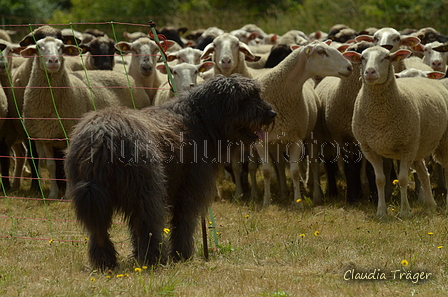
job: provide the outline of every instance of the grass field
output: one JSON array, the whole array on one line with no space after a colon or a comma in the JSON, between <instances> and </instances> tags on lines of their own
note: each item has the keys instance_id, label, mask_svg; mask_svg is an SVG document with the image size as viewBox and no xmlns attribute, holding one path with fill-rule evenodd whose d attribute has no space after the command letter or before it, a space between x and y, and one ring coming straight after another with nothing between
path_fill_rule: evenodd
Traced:
<instances>
[{"instance_id":1,"label":"grass field","mask_svg":"<svg viewBox=\"0 0 448 297\"><path fill-rule=\"evenodd\" d=\"M196 237L196 253L190 261L153 268L138 267L129 256L130 248L126 226L118 217L110 233L120 253L120 267L112 271L101 273L90 269L87 257L87 240L84 232L75 221L71 203L55 201L46 202L11 198L14 193L0 199L0 296L254 296L443 296L448 289L447 280L448 260L447 256L448 242L447 220L445 214L427 214L416 206L412 218L404 220L398 219L396 202L390 203L388 219L382 220L375 219L375 206L367 202L356 206L347 206L339 202L298 211L285 206L275 205L260 210L228 201L232 188L227 182L222 182L224 199L213 204L212 208L216 225L215 231L210 228L210 233L217 231L217 246L213 236L209 236L210 260L204 261L202 241L199 227ZM361 277L375 278L367 280L354 279ZM16 193L25 197L28 193Z\"/></svg>"}]
</instances>

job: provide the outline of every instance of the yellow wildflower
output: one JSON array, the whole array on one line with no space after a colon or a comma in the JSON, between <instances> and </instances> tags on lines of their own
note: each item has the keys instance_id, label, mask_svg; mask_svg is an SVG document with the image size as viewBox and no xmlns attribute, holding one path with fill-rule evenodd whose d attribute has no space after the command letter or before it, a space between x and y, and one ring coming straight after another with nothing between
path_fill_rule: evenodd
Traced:
<instances>
[{"instance_id":1,"label":"yellow wildflower","mask_svg":"<svg viewBox=\"0 0 448 297\"><path fill-rule=\"evenodd\" d=\"M106 275L106 278L109 279L112 277L110 275Z\"/></svg>"},{"instance_id":2,"label":"yellow wildflower","mask_svg":"<svg viewBox=\"0 0 448 297\"><path fill-rule=\"evenodd\" d=\"M170 229L168 228L164 228L163 230L167 235L170 231Z\"/></svg>"},{"instance_id":3,"label":"yellow wildflower","mask_svg":"<svg viewBox=\"0 0 448 297\"><path fill-rule=\"evenodd\" d=\"M53 243L53 241L55 240L51 239L47 242L49 242L49 244Z\"/></svg>"},{"instance_id":4,"label":"yellow wildflower","mask_svg":"<svg viewBox=\"0 0 448 297\"><path fill-rule=\"evenodd\" d=\"M401 265L405 267L409 265L408 261L404 259L401 261Z\"/></svg>"},{"instance_id":5,"label":"yellow wildflower","mask_svg":"<svg viewBox=\"0 0 448 297\"><path fill-rule=\"evenodd\" d=\"M393 181L393 185L396 185L400 182L396 179L394 180Z\"/></svg>"},{"instance_id":6,"label":"yellow wildflower","mask_svg":"<svg viewBox=\"0 0 448 297\"><path fill-rule=\"evenodd\" d=\"M137 272L141 272L142 270L142 269L137 267L137 268L134 269L136 273Z\"/></svg>"},{"instance_id":7,"label":"yellow wildflower","mask_svg":"<svg viewBox=\"0 0 448 297\"><path fill-rule=\"evenodd\" d=\"M427 234L429 235L433 235L433 232L428 232Z\"/></svg>"},{"instance_id":8,"label":"yellow wildflower","mask_svg":"<svg viewBox=\"0 0 448 297\"><path fill-rule=\"evenodd\" d=\"M94 277L90 277L90 281L93 282L97 281L96 280Z\"/></svg>"},{"instance_id":9,"label":"yellow wildflower","mask_svg":"<svg viewBox=\"0 0 448 297\"><path fill-rule=\"evenodd\" d=\"M147 268L148 270L148 266L142 266L142 268L146 270Z\"/></svg>"},{"instance_id":10,"label":"yellow wildflower","mask_svg":"<svg viewBox=\"0 0 448 297\"><path fill-rule=\"evenodd\" d=\"M245 218L249 218L251 216L247 214L246 216L245 214Z\"/></svg>"},{"instance_id":11,"label":"yellow wildflower","mask_svg":"<svg viewBox=\"0 0 448 297\"><path fill-rule=\"evenodd\" d=\"M300 203L302 200L303 199L298 199L297 198L296 203Z\"/></svg>"},{"instance_id":12,"label":"yellow wildflower","mask_svg":"<svg viewBox=\"0 0 448 297\"><path fill-rule=\"evenodd\" d=\"M115 276L118 278L124 277L124 275L123 274L119 274Z\"/></svg>"},{"instance_id":13,"label":"yellow wildflower","mask_svg":"<svg viewBox=\"0 0 448 297\"><path fill-rule=\"evenodd\" d=\"M307 236L304 234L300 234L299 236L303 238L303 237Z\"/></svg>"},{"instance_id":14,"label":"yellow wildflower","mask_svg":"<svg viewBox=\"0 0 448 297\"><path fill-rule=\"evenodd\" d=\"M444 248L443 247L443 246L439 246L438 249Z\"/></svg>"},{"instance_id":15,"label":"yellow wildflower","mask_svg":"<svg viewBox=\"0 0 448 297\"><path fill-rule=\"evenodd\" d=\"M320 234L320 233L317 229L314 233L315 236L319 236Z\"/></svg>"}]
</instances>

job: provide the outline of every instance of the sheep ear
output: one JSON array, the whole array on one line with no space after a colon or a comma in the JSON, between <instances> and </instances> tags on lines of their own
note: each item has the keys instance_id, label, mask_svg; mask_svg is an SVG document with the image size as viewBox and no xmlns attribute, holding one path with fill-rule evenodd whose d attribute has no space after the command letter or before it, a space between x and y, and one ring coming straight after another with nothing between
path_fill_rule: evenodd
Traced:
<instances>
[{"instance_id":1,"label":"sheep ear","mask_svg":"<svg viewBox=\"0 0 448 297\"><path fill-rule=\"evenodd\" d=\"M248 46L248 45L242 42L239 42L239 51L245 54L246 58L246 61L257 61L260 59L256 60L256 57L252 52Z\"/></svg>"},{"instance_id":2,"label":"sheep ear","mask_svg":"<svg viewBox=\"0 0 448 297\"><path fill-rule=\"evenodd\" d=\"M202 64L198 66L198 71L200 72L204 72L209 70L213 68L215 63L213 62L206 62L202 63Z\"/></svg>"},{"instance_id":3,"label":"sheep ear","mask_svg":"<svg viewBox=\"0 0 448 297\"><path fill-rule=\"evenodd\" d=\"M372 36L368 35L360 35L356 37L355 40L357 42L365 41L369 42L373 42L374 40L374 38Z\"/></svg>"},{"instance_id":4,"label":"sheep ear","mask_svg":"<svg viewBox=\"0 0 448 297\"><path fill-rule=\"evenodd\" d=\"M90 43L86 44L83 44L79 45L80 50L81 48L81 53L84 54L88 52L89 50L90 52L91 46L90 48Z\"/></svg>"},{"instance_id":5,"label":"sheep ear","mask_svg":"<svg viewBox=\"0 0 448 297\"><path fill-rule=\"evenodd\" d=\"M408 37L401 38L400 43L402 45L406 46L413 47L420 43L420 39L416 37L412 36L408 36Z\"/></svg>"},{"instance_id":6,"label":"sheep ear","mask_svg":"<svg viewBox=\"0 0 448 297\"><path fill-rule=\"evenodd\" d=\"M313 53L315 46L316 45L314 45L308 44L310 45L306 45L305 49L305 53L308 55L311 55Z\"/></svg>"},{"instance_id":7,"label":"sheep ear","mask_svg":"<svg viewBox=\"0 0 448 297\"><path fill-rule=\"evenodd\" d=\"M412 52L408 50L399 50L395 52L390 54L391 60L392 62L397 61L399 61L408 57L412 54Z\"/></svg>"},{"instance_id":8,"label":"sheep ear","mask_svg":"<svg viewBox=\"0 0 448 297\"><path fill-rule=\"evenodd\" d=\"M63 53L69 56L75 56L79 55L82 51L79 47L72 45L65 45L63 49Z\"/></svg>"},{"instance_id":9,"label":"sheep ear","mask_svg":"<svg viewBox=\"0 0 448 297\"><path fill-rule=\"evenodd\" d=\"M445 73L436 71L427 71L426 73L428 78L433 79L439 79L444 77L445 75Z\"/></svg>"},{"instance_id":10,"label":"sheep ear","mask_svg":"<svg viewBox=\"0 0 448 297\"><path fill-rule=\"evenodd\" d=\"M215 44L211 43L209 44L205 47L203 52L200 58L203 59L207 58L213 51L214 53L214 45Z\"/></svg>"},{"instance_id":11,"label":"sheep ear","mask_svg":"<svg viewBox=\"0 0 448 297\"><path fill-rule=\"evenodd\" d=\"M420 43L414 46L410 46L410 49L415 52L423 53L424 51L424 46Z\"/></svg>"},{"instance_id":12,"label":"sheep ear","mask_svg":"<svg viewBox=\"0 0 448 297\"><path fill-rule=\"evenodd\" d=\"M248 57L250 56L245 56L245 61L254 62L256 62L260 60L261 58L261 56L254 56L254 58Z\"/></svg>"},{"instance_id":13,"label":"sheep ear","mask_svg":"<svg viewBox=\"0 0 448 297\"><path fill-rule=\"evenodd\" d=\"M349 44L344 44L342 45L337 48L339 52L343 53L344 52L346 51L349 46Z\"/></svg>"},{"instance_id":14,"label":"sheep ear","mask_svg":"<svg viewBox=\"0 0 448 297\"><path fill-rule=\"evenodd\" d=\"M11 48L11 52L17 55L20 55L21 51L25 49L25 47L17 46L12 46Z\"/></svg>"},{"instance_id":15,"label":"sheep ear","mask_svg":"<svg viewBox=\"0 0 448 297\"><path fill-rule=\"evenodd\" d=\"M20 53L22 57L29 58L35 56L37 54L37 50L35 46L29 46L21 51Z\"/></svg>"},{"instance_id":16,"label":"sheep ear","mask_svg":"<svg viewBox=\"0 0 448 297\"><path fill-rule=\"evenodd\" d=\"M165 66L166 65L158 65L156 66L157 70L158 70L163 74L167 74L167 70Z\"/></svg>"},{"instance_id":17,"label":"sheep ear","mask_svg":"<svg viewBox=\"0 0 448 297\"><path fill-rule=\"evenodd\" d=\"M329 46L331 45L332 41L333 40L329 39L323 42Z\"/></svg>"},{"instance_id":18,"label":"sheep ear","mask_svg":"<svg viewBox=\"0 0 448 297\"><path fill-rule=\"evenodd\" d=\"M168 62L171 62L175 60L176 58L177 60L177 55L176 53L172 53L172 54L167 55L167 57L166 57Z\"/></svg>"},{"instance_id":19,"label":"sheep ear","mask_svg":"<svg viewBox=\"0 0 448 297\"><path fill-rule=\"evenodd\" d=\"M162 45L163 48L165 45L166 43L167 49L168 49L176 45L177 43L175 41L169 40L164 40L159 43Z\"/></svg>"},{"instance_id":20,"label":"sheep ear","mask_svg":"<svg viewBox=\"0 0 448 297\"><path fill-rule=\"evenodd\" d=\"M437 47L434 47L433 50L440 52L447 52L448 50L448 45L446 44L442 45L441 45Z\"/></svg>"},{"instance_id":21,"label":"sheep ear","mask_svg":"<svg viewBox=\"0 0 448 297\"><path fill-rule=\"evenodd\" d=\"M66 35L68 36L63 36L62 39L64 44L69 45L76 45L81 43L81 40L76 37L72 35Z\"/></svg>"},{"instance_id":22,"label":"sheep ear","mask_svg":"<svg viewBox=\"0 0 448 297\"><path fill-rule=\"evenodd\" d=\"M19 42L20 46L24 46L23 47L33 44L35 44L35 42L33 36L30 34L29 34L26 36Z\"/></svg>"},{"instance_id":23,"label":"sheep ear","mask_svg":"<svg viewBox=\"0 0 448 297\"><path fill-rule=\"evenodd\" d=\"M122 41L120 42L118 42L115 46L115 48L122 52L127 53L131 52L132 50L132 44L128 42Z\"/></svg>"},{"instance_id":24,"label":"sheep ear","mask_svg":"<svg viewBox=\"0 0 448 297\"><path fill-rule=\"evenodd\" d=\"M292 45L290 45L291 52L292 51L293 51L301 47L300 45L294 44Z\"/></svg>"},{"instance_id":25,"label":"sheep ear","mask_svg":"<svg viewBox=\"0 0 448 297\"><path fill-rule=\"evenodd\" d=\"M349 52L344 52L342 55L351 62L354 63L361 63L361 54L351 51L347 51Z\"/></svg>"}]
</instances>

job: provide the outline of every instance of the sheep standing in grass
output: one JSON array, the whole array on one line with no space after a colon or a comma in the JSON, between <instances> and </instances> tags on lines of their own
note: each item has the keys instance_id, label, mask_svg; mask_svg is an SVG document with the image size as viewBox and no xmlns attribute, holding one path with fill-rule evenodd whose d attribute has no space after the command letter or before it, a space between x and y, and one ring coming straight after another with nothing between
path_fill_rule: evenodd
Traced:
<instances>
[{"instance_id":1,"label":"sheep standing in grass","mask_svg":"<svg viewBox=\"0 0 448 297\"><path fill-rule=\"evenodd\" d=\"M448 150L447 146L448 106L447 102L448 92L438 81L421 78L405 78L395 79L393 63L409 56L411 52L407 50L400 50L393 53L382 47L376 46L365 50L362 54L354 52L347 52L343 55L354 63L362 63L361 72L363 85L356 99L352 124L353 134L360 143L361 150L374 167L378 192L378 204L377 215L381 217L387 215L387 209L385 199L385 179L382 157L400 160L398 179L401 190L401 207L400 214L404 217L409 215L410 208L407 196L408 177L410 166L415 169L421 182L425 195L425 202L428 207L435 207L436 203L432 195L427 168L423 159L434 153L434 157L447 169Z\"/></svg>"},{"instance_id":2,"label":"sheep standing in grass","mask_svg":"<svg viewBox=\"0 0 448 297\"><path fill-rule=\"evenodd\" d=\"M299 163L303 157L303 143L306 139L310 139L317 120L317 105L318 97L309 79L318 76L331 76L346 77L352 73L352 66L348 60L344 58L338 50L322 42L313 42L295 50L274 68L269 69L257 78L264 86L263 98L272 104L278 113L273 129L267 134L265 140L256 148L263 161L263 171L265 187L264 200L263 204L268 206L271 202L270 183L270 160L265 151L268 144L281 147L286 147L289 157L290 167L294 188L294 203L299 207L303 206L300 190ZM283 150L279 154L281 160L283 157ZM318 166L313 166L314 170Z\"/></svg>"},{"instance_id":3,"label":"sheep standing in grass","mask_svg":"<svg viewBox=\"0 0 448 297\"><path fill-rule=\"evenodd\" d=\"M228 77L229 76L236 73L249 78L253 77L253 70L247 66L246 61L257 61L260 57L253 54L248 45L242 42L236 37L228 33L224 33L214 39L212 43L208 44L205 48L202 55L202 59L206 58L213 53L213 56L212 60L215 64L213 68L214 74L221 74ZM240 154L236 148L231 157L231 162L232 170L236 187L235 194L236 198L242 196L244 192L243 186L246 176L243 176L243 163L247 163L240 156Z\"/></svg>"},{"instance_id":4,"label":"sheep standing in grass","mask_svg":"<svg viewBox=\"0 0 448 297\"><path fill-rule=\"evenodd\" d=\"M159 48L156 43L147 37L143 37L131 42L119 42L115 45L117 49L124 53L131 53L131 61L128 69L124 71L134 78L137 87L143 87L145 90L152 104L158 88L163 82L162 76L156 69L159 52Z\"/></svg>"},{"instance_id":5,"label":"sheep standing in grass","mask_svg":"<svg viewBox=\"0 0 448 297\"><path fill-rule=\"evenodd\" d=\"M9 119L5 121L5 118L11 118L9 111L9 104L14 104L14 96L13 89L11 88L13 65L13 55L18 54L20 49L20 47L3 40L0 43L0 48L2 52L2 55L0 59L0 82L2 87L2 91L0 95L0 155L5 156L0 159L2 174L2 180L5 189L18 190L20 186L21 177L26 155L26 150L23 143L24 135L17 134L14 128L14 123ZM15 159L15 163L12 183L10 185L8 175L9 177L10 158L8 157L11 153L11 147L14 151Z\"/></svg>"},{"instance_id":6,"label":"sheep standing in grass","mask_svg":"<svg viewBox=\"0 0 448 297\"><path fill-rule=\"evenodd\" d=\"M23 114L25 127L30 137L37 140L39 157L47 157L47 166L51 180L49 198L56 199L60 193L55 180L56 165L53 159L53 147L65 149L68 143L67 137L76 123L83 114L92 110L112 106L144 107L149 106L149 100L143 90L135 90L132 78L126 78L125 74L96 70L76 73L70 72L66 69L64 55L79 55L79 48L71 45L64 45L61 40L49 36L37 41L36 45L30 45L21 52L22 56L32 58L33 62L31 74L24 95ZM134 89L128 87L128 79ZM132 97L130 93L135 91L136 96Z\"/></svg>"},{"instance_id":7,"label":"sheep standing in grass","mask_svg":"<svg viewBox=\"0 0 448 297\"><path fill-rule=\"evenodd\" d=\"M335 177L337 165L337 161L342 158L346 180L347 189L346 196L348 202L353 203L357 201L361 198L361 171L362 159L357 142L353 134L351 125L355 100L362 84L360 78L360 68L359 64L353 64L353 74L346 78L340 78L332 76L325 77L317 86L315 90L323 102L323 108L322 112L325 125L328 129L329 135L329 143L325 143L325 148L339 147L339 149L329 156L327 152L324 156L328 182L327 193L331 196L337 196L337 190L335 182ZM346 51L355 51L360 53L367 48L373 46L373 43L367 42L360 42L349 46ZM337 154L338 151L342 153L342 157ZM334 145L333 140L338 145Z\"/></svg>"}]
</instances>

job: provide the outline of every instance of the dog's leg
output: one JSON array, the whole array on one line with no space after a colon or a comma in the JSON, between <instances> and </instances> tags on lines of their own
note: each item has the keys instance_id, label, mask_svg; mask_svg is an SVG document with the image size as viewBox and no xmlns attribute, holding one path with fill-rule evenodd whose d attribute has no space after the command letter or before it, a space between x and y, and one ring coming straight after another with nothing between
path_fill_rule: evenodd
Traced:
<instances>
[{"instance_id":1,"label":"dog's leg","mask_svg":"<svg viewBox=\"0 0 448 297\"><path fill-rule=\"evenodd\" d=\"M141 265L155 265L161 260L162 250L162 235L164 218L154 211L150 212L142 210L140 212L132 214L129 220L129 228L131 233L134 256ZM158 212L163 214L163 208Z\"/></svg>"},{"instance_id":2,"label":"dog's leg","mask_svg":"<svg viewBox=\"0 0 448 297\"><path fill-rule=\"evenodd\" d=\"M76 215L80 223L85 226L89 236L89 259L94 268L103 270L107 268L112 269L117 265L117 253L112 242L109 237L108 231L112 224L113 209L111 203L111 198L108 193L102 185L91 181L79 181L73 185L71 191L71 195L73 199Z\"/></svg>"},{"instance_id":3,"label":"dog's leg","mask_svg":"<svg viewBox=\"0 0 448 297\"><path fill-rule=\"evenodd\" d=\"M171 221L171 227L172 227L170 239L171 241L171 256L174 261L179 261L188 259L192 257L194 250L194 244L193 235L198 222L198 214L188 205L177 205L173 211L173 218ZM189 197L189 200L195 201L195 197ZM184 197L179 199L185 199Z\"/></svg>"}]
</instances>

